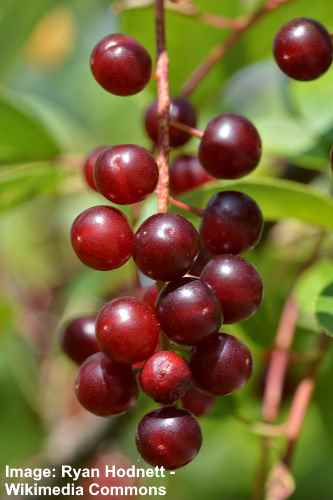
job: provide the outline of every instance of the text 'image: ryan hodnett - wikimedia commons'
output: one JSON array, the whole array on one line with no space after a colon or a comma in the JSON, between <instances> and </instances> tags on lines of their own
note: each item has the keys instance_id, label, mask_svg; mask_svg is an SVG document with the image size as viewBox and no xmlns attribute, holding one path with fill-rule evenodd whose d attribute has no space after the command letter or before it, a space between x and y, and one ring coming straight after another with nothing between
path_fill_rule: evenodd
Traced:
<instances>
[{"instance_id":1,"label":"text 'image: ryan hodnett - wikimedia commons'","mask_svg":"<svg viewBox=\"0 0 333 500\"><path fill-rule=\"evenodd\" d=\"M133 500L144 498L173 500L332 500L333 492L333 212L333 1L323 0L225 0L28 0L1 0L0 13L0 460L1 498L31 499L66 498Z\"/></svg>"}]
</instances>

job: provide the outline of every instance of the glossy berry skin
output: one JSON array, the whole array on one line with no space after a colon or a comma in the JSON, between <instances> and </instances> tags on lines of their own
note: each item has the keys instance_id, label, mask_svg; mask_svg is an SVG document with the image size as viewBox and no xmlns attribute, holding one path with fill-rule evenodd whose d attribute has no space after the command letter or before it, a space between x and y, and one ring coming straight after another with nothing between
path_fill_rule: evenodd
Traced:
<instances>
[{"instance_id":1,"label":"glossy berry skin","mask_svg":"<svg viewBox=\"0 0 333 500\"><path fill-rule=\"evenodd\" d=\"M200 249L196 259L195 260L193 265L188 272L189 275L196 277L200 277L202 271L205 266L213 256L203 245L201 240L200 242Z\"/></svg>"},{"instance_id":2,"label":"glossy berry skin","mask_svg":"<svg viewBox=\"0 0 333 500\"><path fill-rule=\"evenodd\" d=\"M190 365L195 383L202 389L214 395L223 395L230 394L244 385L250 377L252 372L252 359L251 354L248 348L234 337L224 333L211 335L198 346L194 350L190 361Z\"/></svg>"},{"instance_id":3,"label":"glossy berry skin","mask_svg":"<svg viewBox=\"0 0 333 500\"><path fill-rule=\"evenodd\" d=\"M150 306L133 297L121 297L108 302L101 310L98 315L96 321L96 333L98 342L102 351L119 363L126 363L131 364L145 360L155 351L159 337L159 325L154 312Z\"/></svg>"},{"instance_id":4,"label":"glossy berry skin","mask_svg":"<svg viewBox=\"0 0 333 500\"><path fill-rule=\"evenodd\" d=\"M125 216L117 209L107 206L96 206L88 209L83 212L77 217L73 223L71 231L71 240L74 251L82 262L88 266L98 270L111 270L122 266L130 257L133 251L134 237L132 230Z\"/></svg>"},{"instance_id":5,"label":"glossy berry skin","mask_svg":"<svg viewBox=\"0 0 333 500\"><path fill-rule=\"evenodd\" d=\"M133 95L139 92L146 86L150 79L152 63L150 56L144 47L131 37L121 34L113 34L103 38L95 47L91 55L90 63L92 72L96 80L104 89L113 94L120 96L128 96Z\"/></svg>"},{"instance_id":6,"label":"glossy berry skin","mask_svg":"<svg viewBox=\"0 0 333 500\"><path fill-rule=\"evenodd\" d=\"M201 237L205 247L213 254L238 254L254 247L259 242L263 227L263 219L261 211L255 201L244 193L233 191L223 191L215 194L210 200L205 210L200 229Z\"/></svg>"},{"instance_id":7,"label":"glossy berry skin","mask_svg":"<svg viewBox=\"0 0 333 500\"><path fill-rule=\"evenodd\" d=\"M78 374L75 387L76 394L79 401L84 408L98 416L109 416L127 411L136 401L138 390L134 374L129 366L117 363L109 358L103 353L97 353L87 358L81 367Z\"/></svg>"},{"instance_id":8,"label":"glossy berry skin","mask_svg":"<svg viewBox=\"0 0 333 500\"><path fill-rule=\"evenodd\" d=\"M151 356L146 362L140 374L140 384L144 392L157 402L164 404L171 404L175 402L185 394L189 388L192 380L191 373L187 361L172 351L159 351Z\"/></svg>"},{"instance_id":9,"label":"glossy berry skin","mask_svg":"<svg viewBox=\"0 0 333 500\"><path fill-rule=\"evenodd\" d=\"M261 156L261 140L258 132L254 125L244 117L230 113L225 113L210 121L201 140L199 148L199 159L202 165L207 171L211 175L217 178L228 179L237 179L250 173L259 163Z\"/></svg>"},{"instance_id":10,"label":"glossy berry skin","mask_svg":"<svg viewBox=\"0 0 333 500\"><path fill-rule=\"evenodd\" d=\"M168 213L160 213L149 217L139 228L135 236L135 243L133 256L136 264L142 272L154 280L169 281L175 280L180 278L190 269L199 250L199 236L196 230L192 224L181 216Z\"/></svg>"},{"instance_id":11,"label":"glossy berry skin","mask_svg":"<svg viewBox=\"0 0 333 500\"><path fill-rule=\"evenodd\" d=\"M189 101L183 98L174 98L171 103L170 112L170 120L180 122L191 127L196 127L197 119L196 112L195 110ZM157 108L157 101L154 101L148 108L145 114L144 122L147 133L151 140L157 145L158 140L159 130ZM170 131L169 139L171 147L178 147L183 145L189 141L191 137L188 133L171 126Z\"/></svg>"},{"instance_id":12,"label":"glossy berry skin","mask_svg":"<svg viewBox=\"0 0 333 500\"><path fill-rule=\"evenodd\" d=\"M275 59L280 68L285 74L294 79L302 81L307 81L316 79L328 70L332 63L333 49L331 36L324 26L315 20L306 18L297 18L284 25L276 35L273 48Z\"/></svg>"},{"instance_id":13,"label":"glossy berry skin","mask_svg":"<svg viewBox=\"0 0 333 500\"><path fill-rule=\"evenodd\" d=\"M227 255L214 257L204 268L201 275L201 280L213 289L220 302L224 318L224 323L234 323L248 318L255 313L262 301L263 287L261 277L254 267L239 256Z\"/></svg>"},{"instance_id":14,"label":"glossy berry skin","mask_svg":"<svg viewBox=\"0 0 333 500\"><path fill-rule=\"evenodd\" d=\"M96 191L97 191L96 183L95 182L94 171L97 158L99 157L101 153L107 149L107 147L105 146L101 146L96 148L92 151L90 153L86 158L83 166L83 170L84 178L88 186L92 189Z\"/></svg>"},{"instance_id":15,"label":"glossy berry skin","mask_svg":"<svg viewBox=\"0 0 333 500\"><path fill-rule=\"evenodd\" d=\"M139 293L139 297L144 303L150 305L154 310L157 303L157 300L159 295L159 291L156 285L150 285L152 286L145 287L141 289Z\"/></svg>"},{"instance_id":16,"label":"glossy berry skin","mask_svg":"<svg viewBox=\"0 0 333 500\"><path fill-rule=\"evenodd\" d=\"M155 190L158 180L158 167L152 155L145 149L136 145L126 144L111 147L105 150L99 156L95 166L95 181L97 190L109 200L117 204L131 204L141 201Z\"/></svg>"},{"instance_id":17,"label":"glossy berry skin","mask_svg":"<svg viewBox=\"0 0 333 500\"><path fill-rule=\"evenodd\" d=\"M197 417L200 417L208 414L212 408L215 398L209 394L206 393L194 386L192 386L182 398L181 401L183 408L187 410Z\"/></svg>"},{"instance_id":18,"label":"glossy berry skin","mask_svg":"<svg viewBox=\"0 0 333 500\"><path fill-rule=\"evenodd\" d=\"M170 186L171 192L175 195L180 195L212 180L213 178L201 165L197 157L190 155L180 155L172 162L170 169Z\"/></svg>"},{"instance_id":19,"label":"glossy berry skin","mask_svg":"<svg viewBox=\"0 0 333 500\"><path fill-rule=\"evenodd\" d=\"M162 329L167 336L172 340L180 344L190 345L194 345L202 341L205 337L218 330L222 323L222 316L221 307L217 298L212 290L199 279L191 278L183 278L181 280L169 283L163 290L158 300L157 313Z\"/></svg>"},{"instance_id":20,"label":"glossy berry skin","mask_svg":"<svg viewBox=\"0 0 333 500\"><path fill-rule=\"evenodd\" d=\"M76 364L81 364L91 355L100 351L97 341L95 331L95 321L96 317L93 315L87 315L73 319L66 324L62 332L61 343L62 349Z\"/></svg>"},{"instance_id":21,"label":"glossy berry skin","mask_svg":"<svg viewBox=\"0 0 333 500\"><path fill-rule=\"evenodd\" d=\"M201 448L202 440L202 436L200 427L196 420L188 411L169 406L151 412L145 415L139 423L136 436L136 442L138 450L144 460L150 464L156 466L163 466L170 471L184 466L193 460Z\"/></svg>"}]
</instances>

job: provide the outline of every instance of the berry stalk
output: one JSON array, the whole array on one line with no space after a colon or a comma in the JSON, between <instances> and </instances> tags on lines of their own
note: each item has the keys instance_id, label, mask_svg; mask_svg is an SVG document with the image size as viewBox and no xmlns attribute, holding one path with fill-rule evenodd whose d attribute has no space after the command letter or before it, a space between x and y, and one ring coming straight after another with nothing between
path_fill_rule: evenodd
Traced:
<instances>
[{"instance_id":1,"label":"berry stalk","mask_svg":"<svg viewBox=\"0 0 333 500\"><path fill-rule=\"evenodd\" d=\"M158 210L162 213L167 212L169 192L169 174L168 165L170 144L169 143L170 102L169 83L168 67L169 63L168 55L166 45L164 0L155 0L156 33L157 61L156 69L157 87L157 103L159 127L157 162L159 169L159 180L156 192L158 200Z\"/></svg>"}]
</instances>

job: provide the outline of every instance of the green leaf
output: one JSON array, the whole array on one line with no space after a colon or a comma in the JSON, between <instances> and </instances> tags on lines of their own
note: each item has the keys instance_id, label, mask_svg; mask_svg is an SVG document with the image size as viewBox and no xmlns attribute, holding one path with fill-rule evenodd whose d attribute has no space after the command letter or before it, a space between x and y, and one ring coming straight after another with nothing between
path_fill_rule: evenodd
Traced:
<instances>
[{"instance_id":1,"label":"green leaf","mask_svg":"<svg viewBox=\"0 0 333 500\"><path fill-rule=\"evenodd\" d=\"M318 323L324 330L328 335L333 336L333 280L329 285L324 288L317 299L316 306L316 319ZM333 278L333 272L331 278Z\"/></svg>"},{"instance_id":2,"label":"green leaf","mask_svg":"<svg viewBox=\"0 0 333 500\"><path fill-rule=\"evenodd\" d=\"M17 53L22 47L38 21L51 7L59 3L59 0L29 0L29 4L27 8L23 8L22 0L1 0L0 13L0 36L1 58L0 72L4 73L13 62Z\"/></svg>"},{"instance_id":3,"label":"green leaf","mask_svg":"<svg viewBox=\"0 0 333 500\"><path fill-rule=\"evenodd\" d=\"M57 165L40 163L22 166L16 169L6 169L6 173L2 172L0 176L0 212L10 209L43 194L54 192L66 177L65 171Z\"/></svg>"},{"instance_id":4,"label":"green leaf","mask_svg":"<svg viewBox=\"0 0 333 500\"><path fill-rule=\"evenodd\" d=\"M295 289L295 293L299 306L300 311L299 318L299 325L304 327L313 331L319 332L329 327L330 319L327 315L327 296L329 299L332 292L333 270L333 262L327 259L323 259L302 274L297 283Z\"/></svg>"},{"instance_id":5,"label":"green leaf","mask_svg":"<svg viewBox=\"0 0 333 500\"><path fill-rule=\"evenodd\" d=\"M27 105L23 105L20 101L15 103L3 95L0 98L0 127L1 131L0 140L0 164L21 163L27 163L30 161L47 160L53 157L59 153L59 148L48 129L36 114Z\"/></svg>"},{"instance_id":6,"label":"green leaf","mask_svg":"<svg viewBox=\"0 0 333 500\"><path fill-rule=\"evenodd\" d=\"M231 189L243 192L254 198L262 209L265 220L277 220L285 218L295 218L309 224L317 225L333 231L333 199L310 187L301 185L295 182L271 178L250 177L244 180L228 182L222 181L211 182L183 197L184 201L190 204L201 207L205 207L209 199L218 191L222 191Z\"/></svg>"}]
</instances>

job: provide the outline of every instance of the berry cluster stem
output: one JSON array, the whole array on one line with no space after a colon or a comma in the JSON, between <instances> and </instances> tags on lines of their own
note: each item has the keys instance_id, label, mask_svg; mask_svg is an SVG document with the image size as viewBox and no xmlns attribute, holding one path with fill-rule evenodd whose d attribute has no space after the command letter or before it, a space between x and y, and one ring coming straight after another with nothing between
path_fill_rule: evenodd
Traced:
<instances>
[{"instance_id":1,"label":"berry cluster stem","mask_svg":"<svg viewBox=\"0 0 333 500\"><path fill-rule=\"evenodd\" d=\"M169 168L168 164L170 147L169 142L170 101L168 68L169 64L168 55L166 46L165 23L165 11L164 0L155 0L156 37L157 55L156 75L157 81L159 130L159 134L157 158L157 163L159 167L159 180L156 192L158 200L158 212L167 212L169 193Z\"/></svg>"},{"instance_id":2,"label":"berry cluster stem","mask_svg":"<svg viewBox=\"0 0 333 500\"><path fill-rule=\"evenodd\" d=\"M190 96L201 82L218 62L222 59L229 50L233 48L245 33L269 13L286 4L294 0L267 0L264 4L250 14L241 22L236 25L224 41L213 48L206 58L193 72L182 88L181 96L186 97Z\"/></svg>"}]
</instances>

